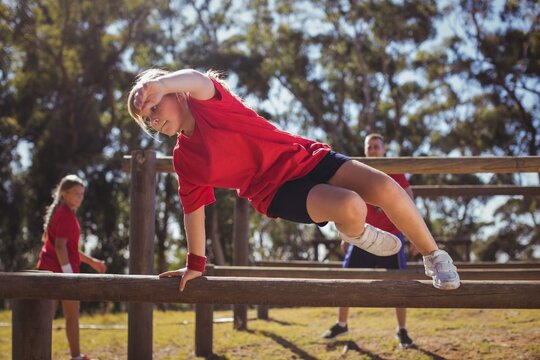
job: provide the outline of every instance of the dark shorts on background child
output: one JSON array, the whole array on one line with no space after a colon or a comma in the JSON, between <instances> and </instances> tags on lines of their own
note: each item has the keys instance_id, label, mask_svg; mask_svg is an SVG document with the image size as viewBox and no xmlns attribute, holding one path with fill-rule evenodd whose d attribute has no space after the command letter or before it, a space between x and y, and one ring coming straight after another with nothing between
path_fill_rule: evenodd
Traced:
<instances>
[{"instance_id":1,"label":"dark shorts on background child","mask_svg":"<svg viewBox=\"0 0 540 360\"><path fill-rule=\"evenodd\" d=\"M310 191L315 185L327 183L331 178L343 164L351 159L344 155L331 150L317 165L317 166L306 175L300 178L287 182L281 186L272 201L268 209L268 214L272 216L295 222L308 224L315 223L308 214L307 209L307 198ZM317 223L318 226L325 226L327 222Z\"/></svg>"},{"instance_id":2,"label":"dark shorts on background child","mask_svg":"<svg viewBox=\"0 0 540 360\"><path fill-rule=\"evenodd\" d=\"M343 263L343 268L369 268L392 269L406 269L406 259L404 250L405 246L405 242L403 234L399 233L395 235L402 241L402 248L398 253L390 256L377 256L355 246L350 246L345 256Z\"/></svg>"}]
</instances>

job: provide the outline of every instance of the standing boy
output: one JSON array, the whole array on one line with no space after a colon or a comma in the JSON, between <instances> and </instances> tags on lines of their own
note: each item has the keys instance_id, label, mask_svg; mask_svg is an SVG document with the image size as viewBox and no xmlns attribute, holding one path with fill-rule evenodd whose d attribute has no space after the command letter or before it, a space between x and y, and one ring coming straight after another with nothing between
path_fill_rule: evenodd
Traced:
<instances>
[{"instance_id":1,"label":"standing boy","mask_svg":"<svg viewBox=\"0 0 540 360\"><path fill-rule=\"evenodd\" d=\"M367 252L353 245L342 242L342 247L346 254L343 264L343 268L374 268L397 269L405 269L406 265L406 260L403 245L398 253L390 256L377 256ZM366 222L372 225L397 236L403 243L405 239L403 235L388 218L382 209L369 204L367 204L367 213ZM386 152L384 138L379 133L371 133L365 139L364 149L367 157L384 157ZM348 332L348 327L347 323L349 307L340 307L336 324L323 334L323 338L327 340L332 340ZM396 314L398 325L396 335L401 347L406 348L413 346L413 341L408 335L406 328L406 308L396 308ZM407 193L413 199L413 193L407 180L403 174L389 174Z\"/></svg>"}]
</instances>

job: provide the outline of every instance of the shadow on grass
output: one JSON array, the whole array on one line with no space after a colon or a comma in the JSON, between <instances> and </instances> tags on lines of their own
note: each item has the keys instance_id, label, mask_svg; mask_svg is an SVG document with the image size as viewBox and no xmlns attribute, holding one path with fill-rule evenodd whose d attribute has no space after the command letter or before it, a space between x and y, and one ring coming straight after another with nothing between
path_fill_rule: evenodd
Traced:
<instances>
[{"instance_id":1,"label":"shadow on grass","mask_svg":"<svg viewBox=\"0 0 540 360\"><path fill-rule=\"evenodd\" d=\"M266 319L263 320L261 319L259 320L263 321L272 322L280 325L287 326L295 325L296 326L303 326L303 324L294 323L286 321L276 319L268 317L270 318Z\"/></svg>"},{"instance_id":2,"label":"shadow on grass","mask_svg":"<svg viewBox=\"0 0 540 360\"><path fill-rule=\"evenodd\" d=\"M216 354L212 354L204 357L205 360L227 360L230 359L225 356Z\"/></svg>"},{"instance_id":3,"label":"shadow on grass","mask_svg":"<svg viewBox=\"0 0 540 360\"><path fill-rule=\"evenodd\" d=\"M419 347L416 344L410 347L410 348L418 351L430 357L434 360L446 360L446 358L436 354L424 349Z\"/></svg>"},{"instance_id":4,"label":"shadow on grass","mask_svg":"<svg viewBox=\"0 0 540 360\"><path fill-rule=\"evenodd\" d=\"M367 355L370 359L375 360L385 360L382 357L367 350L360 348L357 343L351 340L346 341L338 341L332 342L327 344L326 349L330 351L335 351L338 347L344 346L341 352L343 356L349 351L354 351L361 355Z\"/></svg>"},{"instance_id":5,"label":"shadow on grass","mask_svg":"<svg viewBox=\"0 0 540 360\"><path fill-rule=\"evenodd\" d=\"M251 331L253 330L245 330L248 332L254 334L260 334L270 338L277 343L283 347L288 349L294 353L302 359L307 360L317 360L317 358L311 355L297 346L293 343L280 336L270 332L263 330Z\"/></svg>"}]
</instances>

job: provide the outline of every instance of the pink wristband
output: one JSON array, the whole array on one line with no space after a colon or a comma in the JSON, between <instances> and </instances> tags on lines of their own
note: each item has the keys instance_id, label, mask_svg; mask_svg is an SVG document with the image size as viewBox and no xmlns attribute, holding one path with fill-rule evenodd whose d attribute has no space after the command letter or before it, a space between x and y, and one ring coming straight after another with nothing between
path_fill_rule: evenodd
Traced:
<instances>
[{"instance_id":1,"label":"pink wristband","mask_svg":"<svg viewBox=\"0 0 540 360\"><path fill-rule=\"evenodd\" d=\"M196 254L188 253L187 256L186 267L191 270L194 270L200 272L204 272L206 263L206 257L197 255Z\"/></svg>"}]
</instances>

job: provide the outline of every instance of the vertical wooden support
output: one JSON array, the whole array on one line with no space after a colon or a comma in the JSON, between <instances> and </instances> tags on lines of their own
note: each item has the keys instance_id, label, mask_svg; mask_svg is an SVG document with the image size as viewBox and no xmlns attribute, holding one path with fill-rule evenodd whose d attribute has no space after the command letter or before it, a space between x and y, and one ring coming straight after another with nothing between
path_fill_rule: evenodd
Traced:
<instances>
[{"instance_id":1,"label":"vertical wooden support","mask_svg":"<svg viewBox=\"0 0 540 360\"><path fill-rule=\"evenodd\" d=\"M134 150L131 155L131 185L130 194L131 208L130 212L129 273L134 274L150 275L154 273L153 267L155 227L156 153L152 150ZM152 359L153 325L153 303L128 303L128 359Z\"/></svg>"},{"instance_id":2,"label":"vertical wooden support","mask_svg":"<svg viewBox=\"0 0 540 360\"><path fill-rule=\"evenodd\" d=\"M16 299L12 303L12 359L29 360L34 360L51 359L52 329L52 300L47 300Z\"/></svg>"},{"instance_id":3,"label":"vertical wooden support","mask_svg":"<svg viewBox=\"0 0 540 360\"><path fill-rule=\"evenodd\" d=\"M248 245L249 235L249 202L245 199L237 198L234 211L234 221L233 236L234 242L233 265L240 266L247 266L248 262L249 244ZM237 330L247 330L247 305L234 305L233 310L233 315L234 319L233 324L233 328Z\"/></svg>"},{"instance_id":4,"label":"vertical wooden support","mask_svg":"<svg viewBox=\"0 0 540 360\"><path fill-rule=\"evenodd\" d=\"M195 319L195 355L199 357L207 357L213 354L213 314L214 304L206 304L198 303L195 306L196 321ZM210 265L206 267L205 276L213 276L213 266Z\"/></svg>"},{"instance_id":5,"label":"vertical wooden support","mask_svg":"<svg viewBox=\"0 0 540 360\"><path fill-rule=\"evenodd\" d=\"M268 314L269 306L267 305L258 305L257 310L257 315L258 319L264 320L268 320L269 316Z\"/></svg>"}]
</instances>

